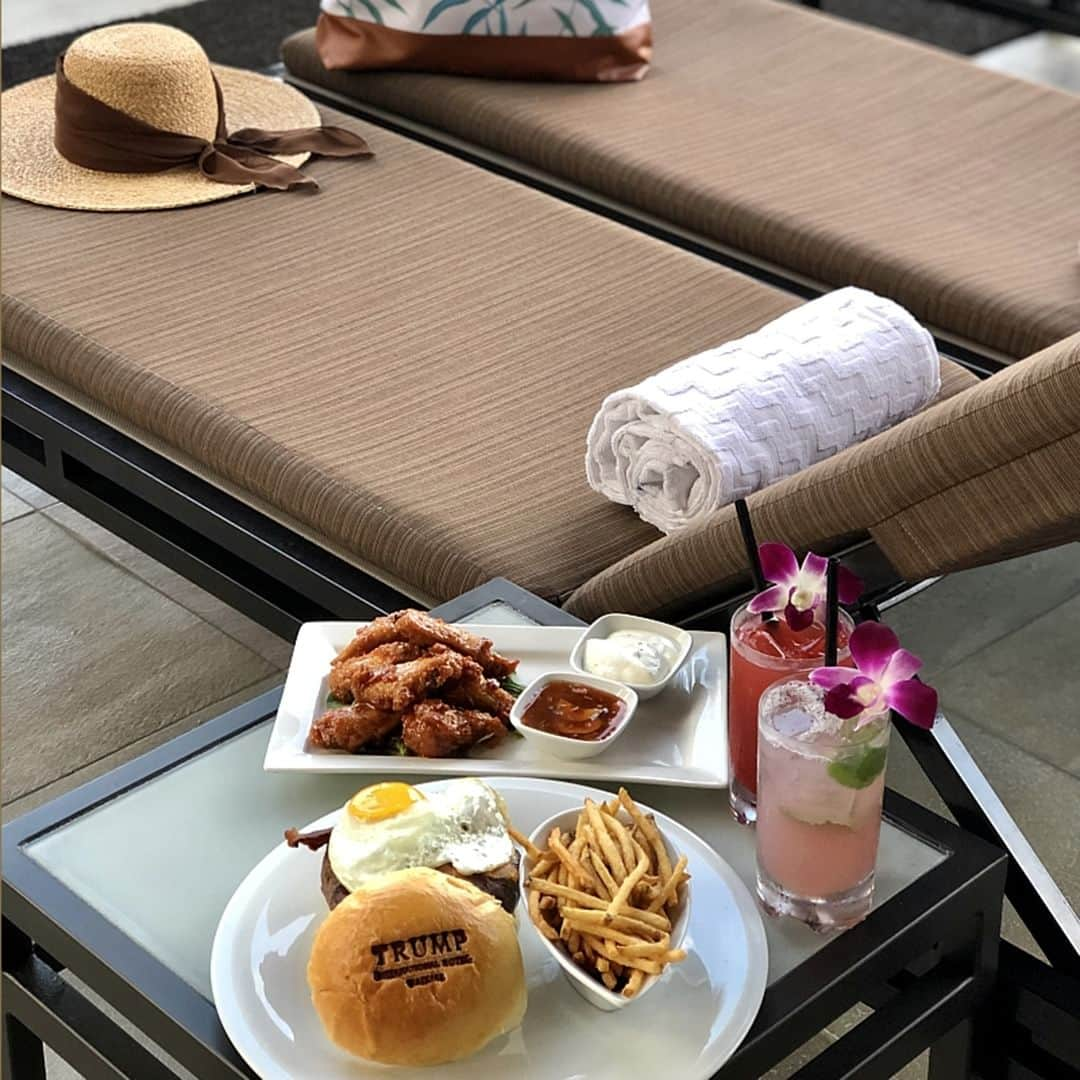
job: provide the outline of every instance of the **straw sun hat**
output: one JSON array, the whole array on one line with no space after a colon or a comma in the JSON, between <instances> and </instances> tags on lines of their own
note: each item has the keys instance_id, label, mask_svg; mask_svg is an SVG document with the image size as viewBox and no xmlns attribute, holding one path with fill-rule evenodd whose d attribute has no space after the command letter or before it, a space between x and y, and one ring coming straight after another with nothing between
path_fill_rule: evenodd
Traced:
<instances>
[{"instance_id":1,"label":"straw sun hat","mask_svg":"<svg viewBox=\"0 0 1080 1080\"><path fill-rule=\"evenodd\" d=\"M96 29L74 40L58 64L58 72L3 91L2 190L30 202L71 209L118 211L172 208L220 200L260 187L317 186L307 176L276 164L298 167L315 151L340 156L371 156L362 140L350 131L322 127L318 109L295 89L256 73L211 64L197 41L181 31L153 23L131 23ZM170 165L167 158L146 163L124 143L128 134L107 132L104 143L100 139L101 119L133 125L136 136L160 137L175 156L177 143L203 150L197 163L189 151L182 164ZM74 162L76 139L84 161L104 166L90 169ZM61 117L64 101L90 111L77 115L71 108ZM73 131L66 141L62 138L61 121ZM219 86L225 128L219 127ZM57 96L59 78L68 97ZM67 157L56 146L57 141L66 146ZM108 157L119 146L117 161ZM234 135L249 141L237 144Z\"/></svg>"}]
</instances>

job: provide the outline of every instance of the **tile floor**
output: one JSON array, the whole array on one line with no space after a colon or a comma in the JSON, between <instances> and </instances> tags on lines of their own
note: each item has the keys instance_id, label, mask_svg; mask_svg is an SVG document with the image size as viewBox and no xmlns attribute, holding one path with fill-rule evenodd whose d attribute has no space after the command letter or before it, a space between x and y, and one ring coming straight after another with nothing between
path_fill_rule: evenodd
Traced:
<instances>
[{"instance_id":1,"label":"tile floor","mask_svg":"<svg viewBox=\"0 0 1080 1080\"><path fill-rule=\"evenodd\" d=\"M6 469L2 478L3 613L2 784L5 818L23 812L202 722L279 681L288 663L289 645ZM952 576L890 612L890 620L908 646L928 659L927 673L941 693L943 708L1071 901L1080 906L1080 835L1067 808L1080 806L1080 730L1065 674L1080 654L1080 545L1073 544L1040 555ZM889 781L894 788L942 812L941 804L899 739L890 754ZM854 1012L823 1032L768 1078L782 1080L860 1017ZM1024 945L1029 939L1012 916L1006 933ZM907 1080L925 1075L925 1062L918 1062L901 1074ZM50 1078L71 1077L63 1062L52 1062Z\"/></svg>"}]
</instances>

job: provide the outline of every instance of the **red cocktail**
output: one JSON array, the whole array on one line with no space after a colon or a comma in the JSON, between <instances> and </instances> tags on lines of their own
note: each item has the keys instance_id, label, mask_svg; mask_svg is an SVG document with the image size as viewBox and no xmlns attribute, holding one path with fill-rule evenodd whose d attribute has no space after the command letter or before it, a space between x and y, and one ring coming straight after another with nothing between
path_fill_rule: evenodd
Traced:
<instances>
[{"instance_id":1,"label":"red cocktail","mask_svg":"<svg viewBox=\"0 0 1080 1080\"><path fill-rule=\"evenodd\" d=\"M742 824L756 821L758 730L758 703L764 690L783 676L797 678L824 664L825 627L817 612L814 623L802 630L792 630L781 615L770 622L764 622L761 615L750 613L745 605L735 614L731 624L730 670L728 700L729 775L729 798L733 814ZM847 644L854 623L841 611L838 640L839 664L846 666L851 664Z\"/></svg>"}]
</instances>

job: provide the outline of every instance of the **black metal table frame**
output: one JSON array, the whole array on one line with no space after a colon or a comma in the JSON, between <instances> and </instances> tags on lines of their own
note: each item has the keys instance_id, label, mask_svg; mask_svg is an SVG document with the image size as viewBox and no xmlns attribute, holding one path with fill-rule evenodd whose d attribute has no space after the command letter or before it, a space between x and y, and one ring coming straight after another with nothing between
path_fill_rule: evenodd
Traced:
<instances>
[{"instance_id":1,"label":"black metal table frame","mask_svg":"<svg viewBox=\"0 0 1080 1080\"><path fill-rule=\"evenodd\" d=\"M753 1028L732 1060L717 1075L727 1080L756 1078L860 1000L874 1005L874 1013L799 1071L798 1078L887 1077L929 1046L933 1080L953 1080L968 1074L972 1056L988 1036L1006 863L1005 854L890 791L885 810L891 821L940 850L946 858L936 867L770 987ZM7 1080L41 1080L43 1039L90 1080L128 1076L156 1080L173 1074L57 973L67 968L177 1061L200 1078L251 1076L224 1034L211 1003L64 886L23 850L24 845L88 811L265 721L273 712L281 690L267 693L3 827L3 963L4 1075ZM494 600L502 600L541 623L580 624L565 612L503 581L494 581L436 610L449 619L460 618Z\"/></svg>"}]
</instances>

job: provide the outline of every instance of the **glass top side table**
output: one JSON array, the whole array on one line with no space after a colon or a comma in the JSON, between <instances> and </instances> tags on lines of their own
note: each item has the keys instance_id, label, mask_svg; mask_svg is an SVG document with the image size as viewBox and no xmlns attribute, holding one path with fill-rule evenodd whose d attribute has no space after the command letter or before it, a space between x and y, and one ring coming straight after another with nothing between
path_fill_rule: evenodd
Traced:
<instances>
[{"instance_id":1,"label":"glass top side table","mask_svg":"<svg viewBox=\"0 0 1080 1080\"><path fill-rule=\"evenodd\" d=\"M63 1001L75 1015L59 1025L68 1031L56 1049L70 1058L94 1052L118 1066L136 1052L98 1019L88 1023L86 1005L48 969L66 966L197 1076L251 1076L220 1029L208 986L210 946L220 913L237 885L291 825L303 825L345 801L362 782L357 776L270 774L261 765L279 691L272 691L4 827L4 971L24 1009L10 1018L7 1053L36 1060L35 1034L57 1034L31 1004L41 991ZM937 1062L954 1069L965 1042L949 1032L968 1026L994 965L1005 864L999 852L889 792L879 858L875 909L865 923L841 935L823 936L789 920L765 919L770 951L769 988L755 1027L720 1076L758 1076L860 999L881 1005L873 1016L828 1050L835 1062L908 1059L944 1036ZM637 785L635 796L673 816L705 838L753 888L753 832L735 824L716 791ZM445 618L464 622L575 623L572 617L508 583L493 582L435 610ZM906 1012L918 1006L922 1018L914 1028ZM151 1058L144 1067L164 1068Z\"/></svg>"}]
</instances>

